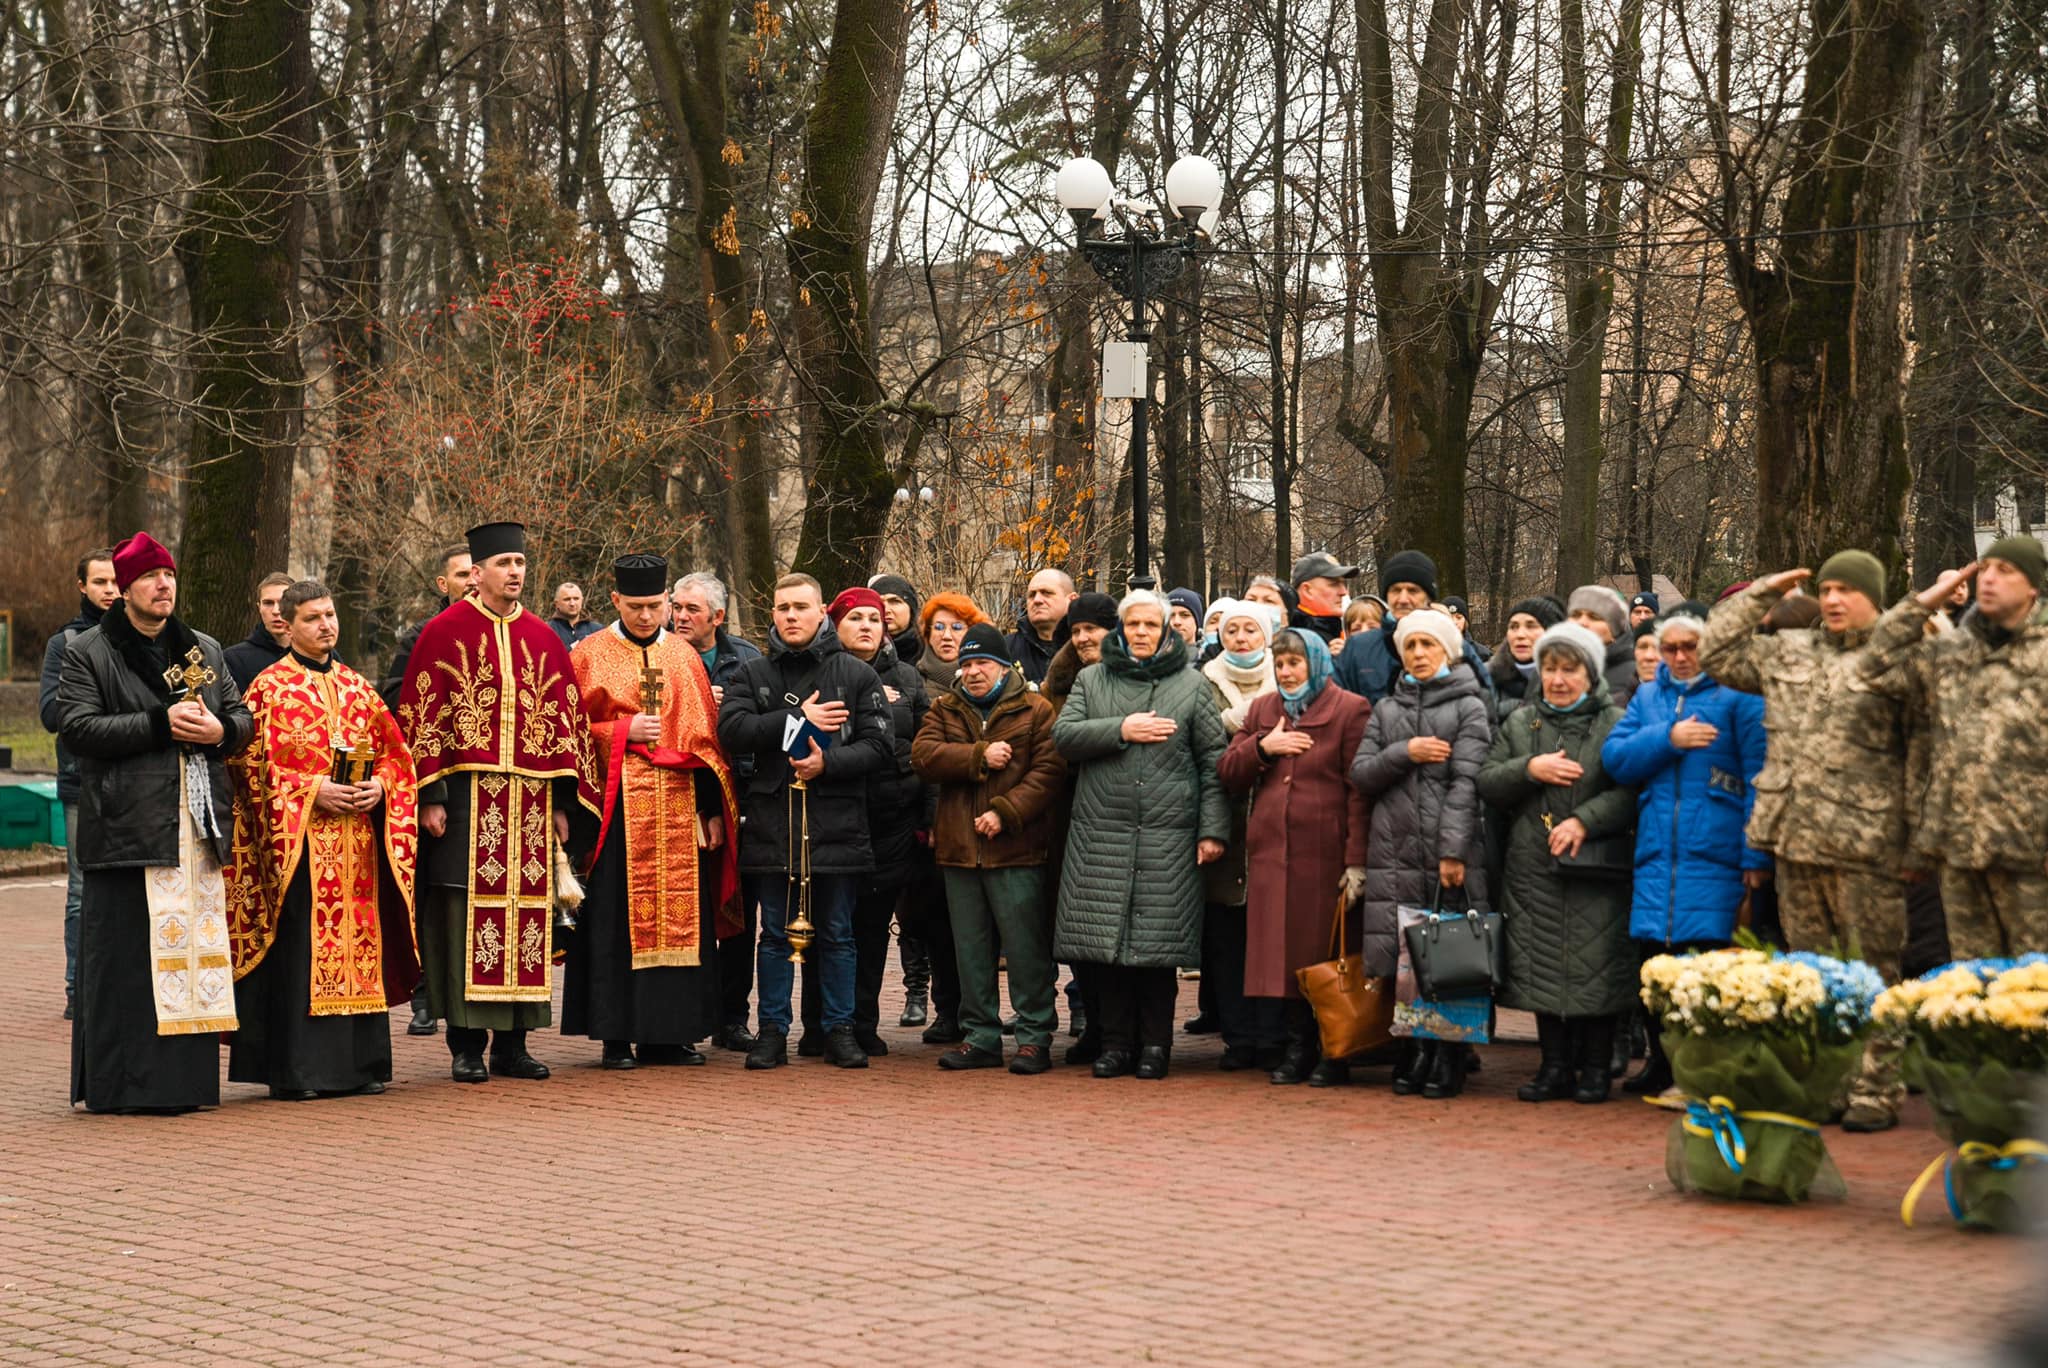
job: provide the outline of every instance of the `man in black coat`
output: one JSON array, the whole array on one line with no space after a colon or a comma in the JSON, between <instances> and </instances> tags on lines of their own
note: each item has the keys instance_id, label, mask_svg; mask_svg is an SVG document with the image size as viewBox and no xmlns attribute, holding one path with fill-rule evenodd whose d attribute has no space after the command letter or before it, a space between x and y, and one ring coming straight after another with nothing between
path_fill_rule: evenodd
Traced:
<instances>
[{"instance_id":1,"label":"man in black coat","mask_svg":"<svg viewBox=\"0 0 2048 1368\"><path fill-rule=\"evenodd\" d=\"M124 599L65 652L58 701L63 743L78 760L81 804L77 855L85 871L72 1060L72 1100L96 1112L179 1112L219 1102L219 1033L236 1027L222 867L231 853L233 792L224 762L249 743L255 727L215 642L176 618L177 568L168 550L144 532L115 547L111 560Z\"/></svg>"},{"instance_id":2,"label":"man in black coat","mask_svg":"<svg viewBox=\"0 0 2048 1368\"><path fill-rule=\"evenodd\" d=\"M817 932L813 961L820 969L825 1059L842 1068L866 1067L853 1027L855 956L851 922L864 879L875 870L869 823L869 778L896 763L889 709L877 672L842 647L826 615L821 588L808 574L790 574L775 585L768 655L747 663L727 689L719 713L719 741L729 758L752 757L753 770L743 785L740 869L760 913L758 1038L746 1061L749 1069L772 1069L786 1063L794 978L789 925L804 913Z\"/></svg>"},{"instance_id":3,"label":"man in black coat","mask_svg":"<svg viewBox=\"0 0 2048 1368\"><path fill-rule=\"evenodd\" d=\"M1026 678L1034 687L1042 681L1053 657L1066 640L1065 623L1068 607L1077 595L1073 581L1064 571L1047 567L1033 574L1026 587L1024 616L1007 640L1008 649L1022 668Z\"/></svg>"},{"instance_id":4,"label":"man in black coat","mask_svg":"<svg viewBox=\"0 0 2048 1368\"><path fill-rule=\"evenodd\" d=\"M47 732L58 733L62 724L58 701L63 664L68 647L74 639L98 626L105 612L121 599L113 568L111 548L102 548L83 555L77 565L77 586L80 596L78 615L49 637L42 666L38 703L40 721ZM63 933L66 955L64 1020L73 1020L79 921L83 890L83 870L76 853L79 786L76 762L59 739L56 745L58 794L65 818L68 877Z\"/></svg>"},{"instance_id":5,"label":"man in black coat","mask_svg":"<svg viewBox=\"0 0 2048 1368\"><path fill-rule=\"evenodd\" d=\"M678 578L671 591L672 630L687 641L703 660L712 688L714 706L721 706L727 689L747 663L761 658L761 652L750 642L727 631L728 589L718 577L700 570ZM756 1041L746 1025L753 986L759 911L751 896L742 896L742 930L717 941L722 1024L711 1039L720 1048L743 1053L752 1049ZM735 784L743 793L753 766L752 756L728 754Z\"/></svg>"},{"instance_id":6,"label":"man in black coat","mask_svg":"<svg viewBox=\"0 0 2048 1368\"><path fill-rule=\"evenodd\" d=\"M245 691L258 673L284 656L288 642L287 626L279 608L283 594L293 581L293 577L282 572L271 572L259 582L255 606L258 614L257 622L246 639L226 648L223 657L239 691Z\"/></svg>"}]
</instances>

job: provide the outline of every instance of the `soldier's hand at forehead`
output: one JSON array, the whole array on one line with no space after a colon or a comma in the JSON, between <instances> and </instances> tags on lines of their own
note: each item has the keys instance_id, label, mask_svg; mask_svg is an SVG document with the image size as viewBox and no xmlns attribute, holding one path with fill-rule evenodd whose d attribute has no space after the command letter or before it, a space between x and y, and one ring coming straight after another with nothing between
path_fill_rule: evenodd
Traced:
<instances>
[{"instance_id":1,"label":"soldier's hand at forehead","mask_svg":"<svg viewBox=\"0 0 2048 1368\"><path fill-rule=\"evenodd\" d=\"M1781 571L1765 578L1761 583L1763 589L1782 594L1788 592L1812 576L1811 568L1798 568Z\"/></svg>"},{"instance_id":2,"label":"soldier's hand at forehead","mask_svg":"<svg viewBox=\"0 0 2048 1368\"><path fill-rule=\"evenodd\" d=\"M1982 565L1980 561L1973 561L1958 569L1946 571L1928 588L1916 596L1916 601L1928 611L1935 611L1946 605L1958 586L1973 579Z\"/></svg>"}]
</instances>

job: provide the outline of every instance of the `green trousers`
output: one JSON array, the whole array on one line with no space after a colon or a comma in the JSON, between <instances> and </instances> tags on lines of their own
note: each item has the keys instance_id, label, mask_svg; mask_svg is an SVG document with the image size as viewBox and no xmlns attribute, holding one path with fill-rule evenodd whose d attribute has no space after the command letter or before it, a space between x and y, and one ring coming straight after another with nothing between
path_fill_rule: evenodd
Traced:
<instances>
[{"instance_id":1,"label":"green trousers","mask_svg":"<svg viewBox=\"0 0 2048 1368\"><path fill-rule=\"evenodd\" d=\"M2048 875L2036 868L1972 870L1945 868L1940 879L1954 957L1959 958L1997 958L2048 949Z\"/></svg>"},{"instance_id":2,"label":"green trousers","mask_svg":"<svg viewBox=\"0 0 2048 1368\"><path fill-rule=\"evenodd\" d=\"M467 935L467 896L464 890L430 886L419 889L418 934L423 977L432 1009L453 1029L527 1030L547 1027L552 1019L552 1002L471 1002L465 998L468 956Z\"/></svg>"},{"instance_id":3,"label":"green trousers","mask_svg":"<svg viewBox=\"0 0 2048 1368\"><path fill-rule=\"evenodd\" d=\"M999 1055L1002 1051L1001 1009L997 982L999 958L1006 960L1011 1008L1017 1015L1016 1044L1050 1047L1055 1027L1055 970L1048 928L1043 915L1043 868L1038 866L993 869L943 868L943 872L960 982L960 1024L970 1045Z\"/></svg>"}]
</instances>

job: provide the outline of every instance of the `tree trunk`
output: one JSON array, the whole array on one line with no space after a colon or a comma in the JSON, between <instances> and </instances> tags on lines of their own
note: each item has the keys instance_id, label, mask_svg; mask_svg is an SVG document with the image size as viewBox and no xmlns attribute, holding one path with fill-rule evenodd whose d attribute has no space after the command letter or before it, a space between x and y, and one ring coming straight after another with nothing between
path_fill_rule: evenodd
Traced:
<instances>
[{"instance_id":1,"label":"tree trunk","mask_svg":"<svg viewBox=\"0 0 2048 1368\"><path fill-rule=\"evenodd\" d=\"M204 174L180 242L196 334L189 494L181 550L181 615L200 629L230 640L242 634L260 574L285 566L289 546L291 481L300 426L301 367L294 316L303 238L305 169L311 131L306 115L311 72L308 12L297 0L209 0L202 70Z\"/></svg>"},{"instance_id":2,"label":"tree trunk","mask_svg":"<svg viewBox=\"0 0 2048 1368\"><path fill-rule=\"evenodd\" d=\"M875 563L895 485L887 458L884 401L868 319L869 291L867 256L875 202L889 146L889 131L903 78L908 10L897 0L837 0L832 40L808 115L800 209L788 246L793 286L798 293L798 358L807 402L817 414L820 440L794 564L832 591L865 582Z\"/></svg>"},{"instance_id":3,"label":"tree trunk","mask_svg":"<svg viewBox=\"0 0 2048 1368\"><path fill-rule=\"evenodd\" d=\"M1927 0L1811 0L1803 105L1797 122L1777 266L1759 266L1752 244L1730 243L1736 289L1754 333L1759 396L1756 444L1759 564L1767 569L1815 564L1839 548L1871 550L1892 569L1894 591L1903 590L1902 514L1909 473L1902 399L1910 364L1905 285L1913 229L1878 225L1910 224L1918 212L1922 121L1930 31Z\"/></svg>"},{"instance_id":4,"label":"tree trunk","mask_svg":"<svg viewBox=\"0 0 2048 1368\"><path fill-rule=\"evenodd\" d=\"M1561 0L1559 15L1564 88L1562 98L1563 144L1562 206L1565 250L1559 264L1566 324L1563 411L1563 486L1559 510L1556 591L1560 597L1598 578L1600 474L1606 453L1602 427L1604 364L1614 288L1613 264L1620 221L1622 173L1628 157L1641 55L1642 0L1624 0L1618 23L1598 193L1590 187L1591 141L1588 132L1588 81L1583 0Z\"/></svg>"}]
</instances>

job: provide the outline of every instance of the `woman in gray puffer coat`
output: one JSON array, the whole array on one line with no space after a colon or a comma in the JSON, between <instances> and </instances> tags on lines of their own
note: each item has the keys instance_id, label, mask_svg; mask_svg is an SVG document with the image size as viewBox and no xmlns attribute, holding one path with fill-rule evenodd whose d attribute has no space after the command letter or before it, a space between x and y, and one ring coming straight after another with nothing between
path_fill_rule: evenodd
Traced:
<instances>
[{"instance_id":1,"label":"woman in gray puffer coat","mask_svg":"<svg viewBox=\"0 0 2048 1368\"><path fill-rule=\"evenodd\" d=\"M1492 739L1484 688L1462 656L1462 634L1447 614L1421 609L1402 618L1394 633L1404 670L1384 700L1375 706L1351 768L1351 782L1373 800L1362 921L1366 970L1376 976L1392 976L1397 968L1398 905L1430 906L1440 889L1460 889L1471 906L1484 906L1483 834L1476 780ZM1466 1050L1419 1040L1396 1072L1395 1091L1447 1098L1462 1088Z\"/></svg>"},{"instance_id":2,"label":"woman in gray puffer coat","mask_svg":"<svg viewBox=\"0 0 2048 1368\"><path fill-rule=\"evenodd\" d=\"M1054 745L1079 774L1070 816L1055 932L1056 958L1087 963L1100 987L1102 1052L1093 1065L1095 1077L1164 1078L1171 1044L1177 966L1199 963L1204 897L1200 866L1222 858L1231 829L1229 805L1216 770L1226 737L1208 680L1189 666L1186 642L1167 629L1167 603L1155 593L1138 589L1119 604L1119 628L1102 641L1100 662L1081 670L1053 728Z\"/></svg>"}]
</instances>

